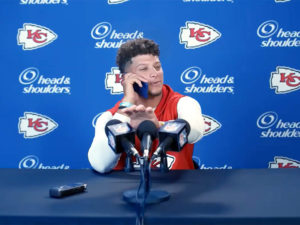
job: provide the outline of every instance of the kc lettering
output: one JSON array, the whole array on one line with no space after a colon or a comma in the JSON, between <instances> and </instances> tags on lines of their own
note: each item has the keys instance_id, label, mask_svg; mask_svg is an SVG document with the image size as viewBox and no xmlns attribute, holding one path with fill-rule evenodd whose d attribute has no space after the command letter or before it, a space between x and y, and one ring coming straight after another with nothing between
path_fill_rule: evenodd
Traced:
<instances>
[{"instance_id":1,"label":"kc lettering","mask_svg":"<svg viewBox=\"0 0 300 225\"><path fill-rule=\"evenodd\" d=\"M29 30L27 31L28 33L27 39L31 39L36 43L44 43L47 39L47 33L42 33L41 30L36 30L33 34L32 30Z\"/></svg>"},{"instance_id":2,"label":"kc lettering","mask_svg":"<svg viewBox=\"0 0 300 225\"><path fill-rule=\"evenodd\" d=\"M34 121L33 120L31 117L29 120L28 118L28 126L29 128L33 128L35 131L42 132L46 131L48 129L47 125L48 127L48 123L47 121L43 121L41 120L43 119L39 118Z\"/></svg>"},{"instance_id":3,"label":"kc lettering","mask_svg":"<svg viewBox=\"0 0 300 225\"><path fill-rule=\"evenodd\" d=\"M280 82L285 83L289 86L292 87L296 87L300 85L300 76L296 76L296 74L294 73L290 73L288 74L284 73L280 73L281 77L281 78Z\"/></svg>"},{"instance_id":4,"label":"kc lettering","mask_svg":"<svg viewBox=\"0 0 300 225\"><path fill-rule=\"evenodd\" d=\"M204 31L204 28L199 28L195 33L195 28L191 28L190 31L190 37L195 37L197 41L201 42L205 42L209 40L211 36L211 32L209 31Z\"/></svg>"}]
</instances>

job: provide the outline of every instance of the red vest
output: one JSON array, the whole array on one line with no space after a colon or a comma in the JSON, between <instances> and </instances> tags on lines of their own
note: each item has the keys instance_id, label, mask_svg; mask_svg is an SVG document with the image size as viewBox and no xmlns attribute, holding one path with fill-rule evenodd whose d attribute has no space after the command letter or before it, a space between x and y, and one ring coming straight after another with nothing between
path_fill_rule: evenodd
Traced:
<instances>
[{"instance_id":1,"label":"red vest","mask_svg":"<svg viewBox=\"0 0 300 225\"><path fill-rule=\"evenodd\" d=\"M178 93L173 91L168 85L164 85L162 91L162 98L155 110L155 114L158 120L165 122L165 121L174 120L178 118L177 109L177 105L180 98L185 97ZM186 144L184 148L179 152L167 151L167 157L169 168L173 170L176 169L194 169L193 161L192 160L194 144ZM119 170L124 168L125 160L126 155L123 153L117 165L114 169ZM152 149L149 155L151 157L158 145L158 139L153 141ZM112 109L108 110L114 115L118 110L119 105L121 101L118 101ZM140 142L136 135L136 149L140 152ZM159 159L154 161L152 166L155 167L160 164Z\"/></svg>"}]
</instances>

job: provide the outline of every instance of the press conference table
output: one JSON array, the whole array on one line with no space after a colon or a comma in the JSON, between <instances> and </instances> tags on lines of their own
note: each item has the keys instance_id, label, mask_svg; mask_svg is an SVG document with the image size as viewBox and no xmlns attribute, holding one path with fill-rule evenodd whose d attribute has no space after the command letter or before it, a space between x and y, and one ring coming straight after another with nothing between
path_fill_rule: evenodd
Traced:
<instances>
[{"instance_id":1,"label":"press conference table","mask_svg":"<svg viewBox=\"0 0 300 225\"><path fill-rule=\"evenodd\" d=\"M146 206L145 224L182 224L186 225L201 224L300 224L300 169L256 169L254 170L210 170L172 171L168 173L152 172L152 189L159 189L167 191L172 195L169 200L158 204ZM122 196L123 191L137 188L139 183L139 173L113 172L104 176L88 169L78 170L38 170L0 169L0 224L73 224L135 224L136 210L134 206L123 201ZM87 183L87 192L59 199L49 198L49 188L77 182Z\"/></svg>"}]
</instances>

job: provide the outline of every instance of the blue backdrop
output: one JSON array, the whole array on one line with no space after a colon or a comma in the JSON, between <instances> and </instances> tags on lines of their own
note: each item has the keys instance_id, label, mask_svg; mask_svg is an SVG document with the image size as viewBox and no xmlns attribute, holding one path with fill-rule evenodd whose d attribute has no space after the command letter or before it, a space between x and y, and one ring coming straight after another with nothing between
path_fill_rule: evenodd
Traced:
<instances>
[{"instance_id":1,"label":"blue backdrop","mask_svg":"<svg viewBox=\"0 0 300 225\"><path fill-rule=\"evenodd\" d=\"M155 40L160 46L165 83L169 84L174 90L198 100L205 116L206 130L204 138L195 145L194 157L202 169L217 168L257 168L300 167L300 123L299 112L300 66L299 62L300 30L300 2L296 0L114 0L0 0L0 40L2 44L0 53L2 77L0 96L1 135L0 168L53 168L62 169L91 167L86 156L94 135L94 122L100 114L113 106L122 97L122 89L119 80L119 72L115 62L117 48L126 40L145 37Z\"/></svg>"}]
</instances>

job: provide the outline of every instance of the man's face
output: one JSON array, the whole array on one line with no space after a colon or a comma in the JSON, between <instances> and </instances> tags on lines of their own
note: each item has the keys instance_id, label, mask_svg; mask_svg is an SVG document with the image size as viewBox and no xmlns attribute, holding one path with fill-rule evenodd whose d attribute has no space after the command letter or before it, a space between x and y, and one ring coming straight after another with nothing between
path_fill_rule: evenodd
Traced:
<instances>
[{"instance_id":1,"label":"man's face","mask_svg":"<svg viewBox=\"0 0 300 225\"><path fill-rule=\"evenodd\" d=\"M151 96L158 96L162 93L163 81L163 72L160 61L158 57L150 54L146 54L144 55L138 55L134 57L131 59L132 63L127 66L126 70L129 72L137 74L137 75L145 78L148 82L148 95Z\"/></svg>"}]
</instances>

